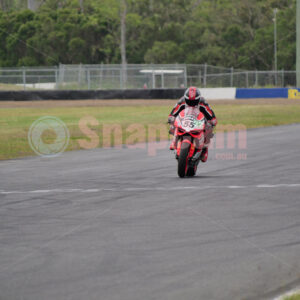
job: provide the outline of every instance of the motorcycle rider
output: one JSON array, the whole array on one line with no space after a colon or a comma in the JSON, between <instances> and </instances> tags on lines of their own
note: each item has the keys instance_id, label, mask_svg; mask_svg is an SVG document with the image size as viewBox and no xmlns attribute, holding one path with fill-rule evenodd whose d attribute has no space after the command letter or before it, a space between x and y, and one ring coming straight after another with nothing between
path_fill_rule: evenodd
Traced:
<instances>
[{"instance_id":1,"label":"motorcycle rider","mask_svg":"<svg viewBox=\"0 0 300 300\"><path fill-rule=\"evenodd\" d=\"M201 153L200 158L202 162L206 162L208 157L208 148L210 140L213 136L213 129L217 124L217 120L215 115L213 111L209 105L203 97L202 97L199 89L195 87L189 87L185 92L183 97L179 100L169 115L168 119L168 123L171 125L170 130L170 134L174 135L175 130L174 125L175 119L180 112L185 109L186 105L194 107L198 105L199 109L204 115L207 121L205 131L205 143ZM169 149L173 150L177 149L177 139L175 135Z\"/></svg>"}]
</instances>

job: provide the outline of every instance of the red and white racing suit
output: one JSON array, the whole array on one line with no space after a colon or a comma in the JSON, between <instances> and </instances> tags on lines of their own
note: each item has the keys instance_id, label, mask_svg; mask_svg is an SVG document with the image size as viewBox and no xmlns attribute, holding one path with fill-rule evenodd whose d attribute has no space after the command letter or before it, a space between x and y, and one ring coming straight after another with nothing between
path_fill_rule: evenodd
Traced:
<instances>
[{"instance_id":1,"label":"red and white racing suit","mask_svg":"<svg viewBox=\"0 0 300 300\"><path fill-rule=\"evenodd\" d=\"M209 105L202 96L199 103L199 109L204 115L207 121L207 125L205 131L205 143L204 147L206 152L210 142L210 140L213 135L213 129L217 124L217 120L214 112ZM175 119L180 112L185 109L186 103L185 104L185 99L182 97L177 103L169 115L169 120L168 122L172 125L173 125ZM174 134L174 128L175 127L171 126L170 130L170 134ZM172 144L175 144L175 149L176 147L176 142L177 141L173 140ZM169 148L171 149L172 146Z\"/></svg>"}]
</instances>

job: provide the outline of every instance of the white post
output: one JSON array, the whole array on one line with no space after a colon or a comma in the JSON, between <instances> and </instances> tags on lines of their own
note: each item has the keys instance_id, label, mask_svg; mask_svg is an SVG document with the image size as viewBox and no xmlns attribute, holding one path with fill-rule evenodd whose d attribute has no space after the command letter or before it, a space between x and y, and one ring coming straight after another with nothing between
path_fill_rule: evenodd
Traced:
<instances>
[{"instance_id":1,"label":"white post","mask_svg":"<svg viewBox=\"0 0 300 300\"><path fill-rule=\"evenodd\" d=\"M255 73L255 85L257 88L258 84L258 70L256 70Z\"/></svg>"},{"instance_id":2,"label":"white post","mask_svg":"<svg viewBox=\"0 0 300 300\"><path fill-rule=\"evenodd\" d=\"M205 88L207 84L207 77L206 79L207 73L207 65L205 62L204 69L204 75L203 84Z\"/></svg>"},{"instance_id":3,"label":"white post","mask_svg":"<svg viewBox=\"0 0 300 300\"><path fill-rule=\"evenodd\" d=\"M82 64L80 63L78 70L78 89L81 89L81 77L82 73L81 75L82 71Z\"/></svg>"},{"instance_id":4,"label":"white post","mask_svg":"<svg viewBox=\"0 0 300 300\"><path fill-rule=\"evenodd\" d=\"M91 69L87 68L87 76L88 86L88 90L92 89L91 88L90 75L90 70Z\"/></svg>"},{"instance_id":5,"label":"white post","mask_svg":"<svg viewBox=\"0 0 300 300\"><path fill-rule=\"evenodd\" d=\"M59 84L63 87L65 84L64 85L65 81L64 83L65 79L65 65L61 64L59 66Z\"/></svg>"},{"instance_id":6,"label":"white post","mask_svg":"<svg viewBox=\"0 0 300 300\"><path fill-rule=\"evenodd\" d=\"M24 66L22 71L23 83L23 89L26 90L26 70Z\"/></svg>"},{"instance_id":7,"label":"white post","mask_svg":"<svg viewBox=\"0 0 300 300\"><path fill-rule=\"evenodd\" d=\"M231 67L231 79L230 86L233 87L233 75L234 69L235 68Z\"/></svg>"},{"instance_id":8,"label":"white post","mask_svg":"<svg viewBox=\"0 0 300 300\"><path fill-rule=\"evenodd\" d=\"M152 72L152 84L154 90L156 87L155 73L154 69Z\"/></svg>"},{"instance_id":9,"label":"white post","mask_svg":"<svg viewBox=\"0 0 300 300\"><path fill-rule=\"evenodd\" d=\"M184 70L184 83L186 89L188 86L187 71L187 65L185 65Z\"/></svg>"},{"instance_id":10,"label":"white post","mask_svg":"<svg viewBox=\"0 0 300 300\"><path fill-rule=\"evenodd\" d=\"M55 70L55 88L58 89L58 68L56 65Z\"/></svg>"},{"instance_id":11,"label":"white post","mask_svg":"<svg viewBox=\"0 0 300 300\"><path fill-rule=\"evenodd\" d=\"M103 63L101 63L100 71L99 86L100 90L102 88L103 76Z\"/></svg>"}]
</instances>

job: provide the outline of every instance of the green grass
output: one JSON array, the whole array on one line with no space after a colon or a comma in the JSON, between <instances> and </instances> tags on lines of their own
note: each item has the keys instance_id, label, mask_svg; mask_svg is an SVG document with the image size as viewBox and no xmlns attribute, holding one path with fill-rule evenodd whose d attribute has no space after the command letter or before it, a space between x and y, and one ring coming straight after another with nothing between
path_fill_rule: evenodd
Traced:
<instances>
[{"instance_id":1,"label":"green grass","mask_svg":"<svg viewBox=\"0 0 300 300\"><path fill-rule=\"evenodd\" d=\"M146 108L142 107L94 107L84 108L80 107L74 108L51 108L47 109L31 108L4 108L0 109L0 160L20 157L34 155L28 143L27 136L30 127L33 122L39 118L45 116L54 116L60 118L67 126L70 132L70 143L67 150L75 150L80 149L78 142L79 139L87 139L86 135L82 133L79 127L79 122L81 118L89 116L98 120L100 126L91 126L100 138L101 137L103 124L111 125L120 124L124 129L131 124L136 123L144 125L166 123L166 116L171 108L167 107L149 107ZM124 133L123 142L125 137Z\"/></svg>"},{"instance_id":2,"label":"green grass","mask_svg":"<svg viewBox=\"0 0 300 300\"><path fill-rule=\"evenodd\" d=\"M103 142L101 140L103 124L119 124L123 129L121 140L124 144L128 135L125 130L129 125L134 123L141 124L147 129L148 124L161 124L165 126L167 117L172 107L168 106L140 106L138 107L122 106L120 107L79 107L27 108L0 108L0 160L9 159L27 156L35 155L28 143L27 134L32 123L39 118L45 116L54 116L60 118L67 126L70 132L70 142L67 150L74 150L81 149L77 140L84 139L88 141L87 137L79 128L79 122L81 118L88 116L95 118L99 122L99 126L90 126L100 138L100 142L98 146L102 146ZM300 105L297 103L290 103L286 105L267 104L263 105L249 104L212 104L218 118L220 125L233 125L242 124L249 128L263 127L296 123L300 122ZM139 142L146 141L140 138ZM53 139L53 135L49 140Z\"/></svg>"},{"instance_id":3,"label":"green grass","mask_svg":"<svg viewBox=\"0 0 300 300\"><path fill-rule=\"evenodd\" d=\"M285 297L284 300L300 300L300 294L296 294L292 296Z\"/></svg>"},{"instance_id":4,"label":"green grass","mask_svg":"<svg viewBox=\"0 0 300 300\"><path fill-rule=\"evenodd\" d=\"M19 86L12 84L6 84L0 83L0 92L1 90L3 91L10 90L14 91L19 90L23 90L23 86Z\"/></svg>"},{"instance_id":5,"label":"green grass","mask_svg":"<svg viewBox=\"0 0 300 300\"><path fill-rule=\"evenodd\" d=\"M217 105L213 108L215 112L218 117L219 123L224 124L242 124L248 128L256 128L289 124L296 123L300 123L300 106L291 104L281 105L241 105L237 104L235 105Z\"/></svg>"}]
</instances>

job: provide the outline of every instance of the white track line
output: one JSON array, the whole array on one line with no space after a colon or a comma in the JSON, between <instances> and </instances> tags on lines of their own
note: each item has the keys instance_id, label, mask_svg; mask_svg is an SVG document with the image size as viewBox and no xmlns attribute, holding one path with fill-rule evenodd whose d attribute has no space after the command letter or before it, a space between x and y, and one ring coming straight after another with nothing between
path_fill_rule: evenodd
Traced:
<instances>
[{"instance_id":1,"label":"white track line","mask_svg":"<svg viewBox=\"0 0 300 300\"><path fill-rule=\"evenodd\" d=\"M261 185L238 186L234 185L222 186L186 186L168 187L170 188L162 187L140 187L118 188L82 189L48 189L42 190L20 191L10 191L0 190L0 195L21 194L42 194L65 193L88 193L111 192L131 192L154 191L167 191L188 190L192 190L215 189L262 189L285 188L296 188L300 187L300 184L279 184L275 185L267 184L259 184Z\"/></svg>"}]
</instances>

